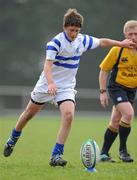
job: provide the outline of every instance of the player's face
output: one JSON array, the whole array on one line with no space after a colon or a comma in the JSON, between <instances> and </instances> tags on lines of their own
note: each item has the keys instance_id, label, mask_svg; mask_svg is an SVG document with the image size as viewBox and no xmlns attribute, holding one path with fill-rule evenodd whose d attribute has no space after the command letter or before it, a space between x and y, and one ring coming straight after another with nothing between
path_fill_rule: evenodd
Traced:
<instances>
[{"instance_id":1,"label":"player's face","mask_svg":"<svg viewBox=\"0 0 137 180\"><path fill-rule=\"evenodd\" d=\"M71 41L74 41L81 29L80 27L74 26L66 26L68 27L64 27L64 31L65 31L68 37Z\"/></svg>"},{"instance_id":2,"label":"player's face","mask_svg":"<svg viewBox=\"0 0 137 180\"><path fill-rule=\"evenodd\" d=\"M128 39L130 39L137 44L137 27L133 27L135 28L128 28L125 33L125 37Z\"/></svg>"}]
</instances>

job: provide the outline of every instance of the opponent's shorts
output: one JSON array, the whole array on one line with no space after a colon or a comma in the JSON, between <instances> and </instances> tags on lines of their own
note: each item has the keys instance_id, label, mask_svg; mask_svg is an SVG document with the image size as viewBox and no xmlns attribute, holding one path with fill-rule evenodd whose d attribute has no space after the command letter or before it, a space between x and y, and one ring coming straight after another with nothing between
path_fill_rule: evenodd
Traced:
<instances>
[{"instance_id":1,"label":"opponent's shorts","mask_svg":"<svg viewBox=\"0 0 137 180\"><path fill-rule=\"evenodd\" d=\"M58 102L64 102L65 100L69 100L73 102L75 102L75 98L76 90L72 90L74 89L71 90L58 92L55 96L53 95L49 95L48 93L38 92L32 91L31 94L31 101L37 104L42 104L40 105L47 103L45 102L49 102L56 105L61 104Z\"/></svg>"},{"instance_id":2,"label":"opponent's shorts","mask_svg":"<svg viewBox=\"0 0 137 180\"><path fill-rule=\"evenodd\" d=\"M129 103L133 104L135 99L136 93L136 89L130 89L122 87L122 86L115 85L109 88L108 89L108 90L110 97L112 100L114 104L115 105L116 105L122 102L131 102Z\"/></svg>"}]
</instances>

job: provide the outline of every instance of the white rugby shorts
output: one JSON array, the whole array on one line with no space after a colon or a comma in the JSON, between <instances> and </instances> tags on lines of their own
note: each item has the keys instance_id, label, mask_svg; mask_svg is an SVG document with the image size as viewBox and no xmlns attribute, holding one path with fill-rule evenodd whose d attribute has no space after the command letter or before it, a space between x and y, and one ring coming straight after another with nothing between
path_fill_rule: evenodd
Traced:
<instances>
[{"instance_id":1,"label":"white rugby shorts","mask_svg":"<svg viewBox=\"0 0 137 180\"><path fill-rule=\"evenodd\" d=\"M72 90L57 92L57 94L55 96L51 95L47 94L49 93L38 92L32 91L31 93L31 97L32 101L37 102L35 103L43 104L47 102L49 102L53 104L57 105L57 102L62 101L68 99L73 100L75 103L75 95L77 92L77 91L72 89Z\"/></svg>"}]
</instances>

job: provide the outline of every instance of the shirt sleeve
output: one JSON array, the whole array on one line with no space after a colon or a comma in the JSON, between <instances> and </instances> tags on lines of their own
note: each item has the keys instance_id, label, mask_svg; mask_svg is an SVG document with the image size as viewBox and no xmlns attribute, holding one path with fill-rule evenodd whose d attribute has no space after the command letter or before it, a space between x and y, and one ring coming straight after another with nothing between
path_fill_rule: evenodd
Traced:
<instances>
[{"instance_id":1,"label":"shirt sleeve","mask_svg":"<svg viewBox=\"0 0 137 180\"><path fill-rule=\"evenodd\" d=\"M92 36L87 35L83 35L84 39L83 37L83 43L85 51L96 48L100 45L100 39L97 38Z\"/></svg>"},{"instance_id":2,"label":"shirt sleeve","mask_svg":"<svg viewBox=\"0 0 137 180\"><path fill-rule=\"evenodd\" d=\"M100 44L100 39L95 37L90 37L93 39L93 43L91 47L91 49L97 48Z\"/></svg>"},{"instance_id":3,"label":"shirt sleeve","mask_svg":"<svg viewBox=\"0 0 137 180\"><path fill-rule=\"evenodd\" d=\"M120 48L118 47L115 47L111 48L111 49L104 59L103 60L99 66L102 70L106 71L110 71L113 67L117 61L117 60L119 53Z\"/></svg>"},{"instance_id":4,"label":"shirt sleeve","mask_svg":"<svg viewBox=\"0 0 137 180\"><path fill-rule=\"evenodd\" d=\"M47 43L46 50L46 59L51 60L56 60L56 55L58 54L61 44L59 40L57 39L53 39L53 40Z\"/></svg>"}]
</instances>

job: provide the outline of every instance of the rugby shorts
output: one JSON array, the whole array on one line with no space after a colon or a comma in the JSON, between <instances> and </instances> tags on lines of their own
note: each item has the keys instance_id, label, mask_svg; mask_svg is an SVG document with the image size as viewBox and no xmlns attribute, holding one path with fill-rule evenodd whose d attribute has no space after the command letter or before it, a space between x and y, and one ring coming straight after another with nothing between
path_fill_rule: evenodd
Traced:
<instances>
[{"instance_id":1,"label":"rugby shorts","mask_svg":"<svg viewBox=\"0 0 137 180\"><path fill-rule=\"evenodd\" d=\"M132 105L134 102L136 94L136 90L134 89L130 89L119 86L114 86L116 87L112 87L108 89L109 95L112 100L114 104L115 105L116 105L122 102L130 102Z\"/></svg>"},{"instance_id":2,"label":"rugby shorts","mask_svg":"<svg viewBox=\"0 0 137 180\"><path fill-rule=\"evenodd\" d=\"M61 104L58 102L64 102L66 100L71 100L69 101L75 102L75 97L76 91L72 89L72 90L57 92L58 93L54 96L55 95L49 95L48 93L38 92L32 91L31 94L31 98L32 102L36 103L37 104L46 104L44 103L49 102L56 105Z\"/></svg>"}]
</instances>

